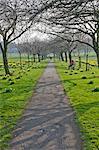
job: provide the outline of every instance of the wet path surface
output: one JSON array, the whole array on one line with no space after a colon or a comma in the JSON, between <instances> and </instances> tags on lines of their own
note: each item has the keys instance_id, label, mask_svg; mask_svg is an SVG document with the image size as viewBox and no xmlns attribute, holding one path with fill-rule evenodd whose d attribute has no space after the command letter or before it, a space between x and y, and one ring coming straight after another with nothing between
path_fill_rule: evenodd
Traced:
<instances>
[{"instance_id":1,"label":"wet path surface","mask_svg":"<svg viewBox=\"0 0 99 150\"><path fill-rule=\"evenodd\" d=\"M11 146L10 150L82 150L81 145L80 137L79 135L79 131L74 121L74 113L72 109L68 103L67 97L65 95L62 87L60 83L60 80L57 74L53 63L49 63L48 67L45 70L37 85L31 101L30 102L21 119L13 132L13 138L10 144Z\"/></svg>"}]
</instances>

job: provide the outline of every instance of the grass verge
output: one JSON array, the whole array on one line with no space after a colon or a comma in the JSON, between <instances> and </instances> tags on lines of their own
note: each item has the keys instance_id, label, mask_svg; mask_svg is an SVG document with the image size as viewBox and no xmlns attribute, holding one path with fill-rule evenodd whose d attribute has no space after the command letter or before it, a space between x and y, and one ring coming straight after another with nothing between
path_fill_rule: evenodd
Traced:
<instances>
[{"instance_id":1,"label":"grass verge","mask_svg":"<svg viewBox=\"0 0 99 150\"><path fill-rule=\"evenodd\" d=\"M65 62L56 62L56 65L57 71L63 84L65 92L66 92L70 100L70 102L76 112L76 121L79 123L82 135L82 139L84 142L84 149L87 150L99 150L99 69L92 67L89 71L85 71L85 67L83 64L82 69L78 70L68 70L66 69L67 67Z\"/></svg>"},{"instance_id":2,"label":"grass verge","mask_svg":"<svg viewBox=\"0 0 99 150\"><path fill-rule=\"evenodd\" d=\"M0 81L0 150L3 150L7 148L8 146L8 142L11 138L11 132L14 127L15 126L18 119L20 118L25 107L28 102L29 98L32 96L33 90L37 82L43 71L46 66L47 63L43 62L44 63L36 63L32 66L28 68L27 65L26 67L25 65L23 70L21 70L14 65L13 72L14 70L13 76L3 76L1 72Z\"/></svg>"}]
</instances>

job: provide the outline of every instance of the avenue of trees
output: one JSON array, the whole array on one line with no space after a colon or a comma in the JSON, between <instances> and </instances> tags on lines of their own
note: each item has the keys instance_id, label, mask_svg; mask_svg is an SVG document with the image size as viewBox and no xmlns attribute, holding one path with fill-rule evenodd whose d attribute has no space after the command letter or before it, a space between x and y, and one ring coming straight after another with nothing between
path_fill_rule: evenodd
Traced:
<instances>
[{"instance_id":1,"label":"avenue of trees","mask_svg":"<svg viewBox=\"0 0 99 150\"><path fill-rule=\"evenodd\" d=\"M55 34L68 41L77 42L79 42L85 44L89 46L93 49L96 54L97 58L97 63L99 68L99 1L97 0L90 0L80 1L82 0L76 1L77 0L70 1L66 1L62 0L56 7L52 9L47 13L47 17L43 16L42 21L42 23L51 26L50 31L51 29L52 34L56 35ZM58 29L59 27L59 30L55 30L55 25ZM71 39L70 37L69 39L70 35L74 38ZM83 39L82 37L83 34Z\"/></svg>"},{"instance_id":2,"label":"avenue of trees","mask_svg":"<svg viewBox=\"0 0 99 150\"><path fill-rule=\"evenodd\" d=\"M19 38L26 32L31 28L35 28L35 30L39 30L40 32L44 32L48 34L54 35L55 39L51 41L52 43L53 44L48 44L48 42L40 43L41 42L36 43L36 41L31 43L30 45L26 45L24 48L21 44L17 45L20 46L20 49L28 49L28 54L29 54L31 50L35 62L35 50L38 55L38 58L40 58L41 52L43 49L43 53L48 49L55 52L55 55L59 50L61 55L62 59L64 59L62 56L62 51L64 51L66 60L67 60L67 53L69 57L69 61L71 61L71 54L77 47L78 43L81 43L89 46L93 49L96 54L98 67L99 67L99 1L97 0L83 0L85 1L79 0L26 0L0 0L0 38L1 36L0 48L2 53L5 72L6 74L10 74L9 68L8 65L7 53L8 45L12 42ZM59 42L56 41L59 40Z\"/></svg>"}]
</instances>

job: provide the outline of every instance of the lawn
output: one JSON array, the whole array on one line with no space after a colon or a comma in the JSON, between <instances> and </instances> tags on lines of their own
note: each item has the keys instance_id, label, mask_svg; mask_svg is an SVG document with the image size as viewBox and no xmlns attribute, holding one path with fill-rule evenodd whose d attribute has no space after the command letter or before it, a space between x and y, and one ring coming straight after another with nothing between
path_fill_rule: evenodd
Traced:
<instances>
[{"instance_id":1,"label":"lawn","mask_svg":"<svg viewBox=\"0 0 99 150\"><path fill-rule=\"evenodd\" d=\"M76 113L76 122L79 124L82 138L82 140L84 143L84 149L87 150L99 150L99 69L95 67L90 68L90 70L89 71L85 71L85 66L83 63L82 69L78 70L77 71L77 67L75 70L69 70L68 71L66 62L56 62L56 68L64 87L64 89L68 96L71 104Z\"/></svg>"},{"instance_id":2,"label":"lawn","mask_svg":"<svg viewBox=\"0 0 99 150\"><path fill-rule=\"evenodd\" d=\"M22 68L24 69L20 69L20 65L17 60L16 62L11 62L10 65L10 69L13 74L12 76L4 76L4 72L2 67L1 66L0 73L0 150L6 149L8 142L11 138L11 132L14 127L16 124L17 120L21 117L22 113L28 102L31 96L32 96L33 90L34 89L37 82L47 64L47 62L43 61L40 63L34 63L28 67L28 66L27 62L22 63Z\"/></svg>"}]
</instances>

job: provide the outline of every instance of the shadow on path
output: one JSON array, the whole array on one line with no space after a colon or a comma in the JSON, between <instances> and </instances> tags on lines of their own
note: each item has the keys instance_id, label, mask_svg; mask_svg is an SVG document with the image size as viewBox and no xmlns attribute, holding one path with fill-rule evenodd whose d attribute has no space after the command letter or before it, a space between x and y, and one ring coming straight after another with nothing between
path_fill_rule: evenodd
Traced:
<instances>
[{"instance_id":1,"label":"shadow on path","mask_svg":"<svg viewBox=\"0 0 99 150\"><path fill-rule=\"evenodd\" d=\"M71 107L69 106L67 98L64 93L58 76L54 67L53 63L49 63L49 64L40 80L39 81L32 99L18 124L13 132L13 138L10 144L10 150L80 150L82 149L81 142L79 134L79 131L74 121L74 113Z\"/></svg>"}]
</instances>

